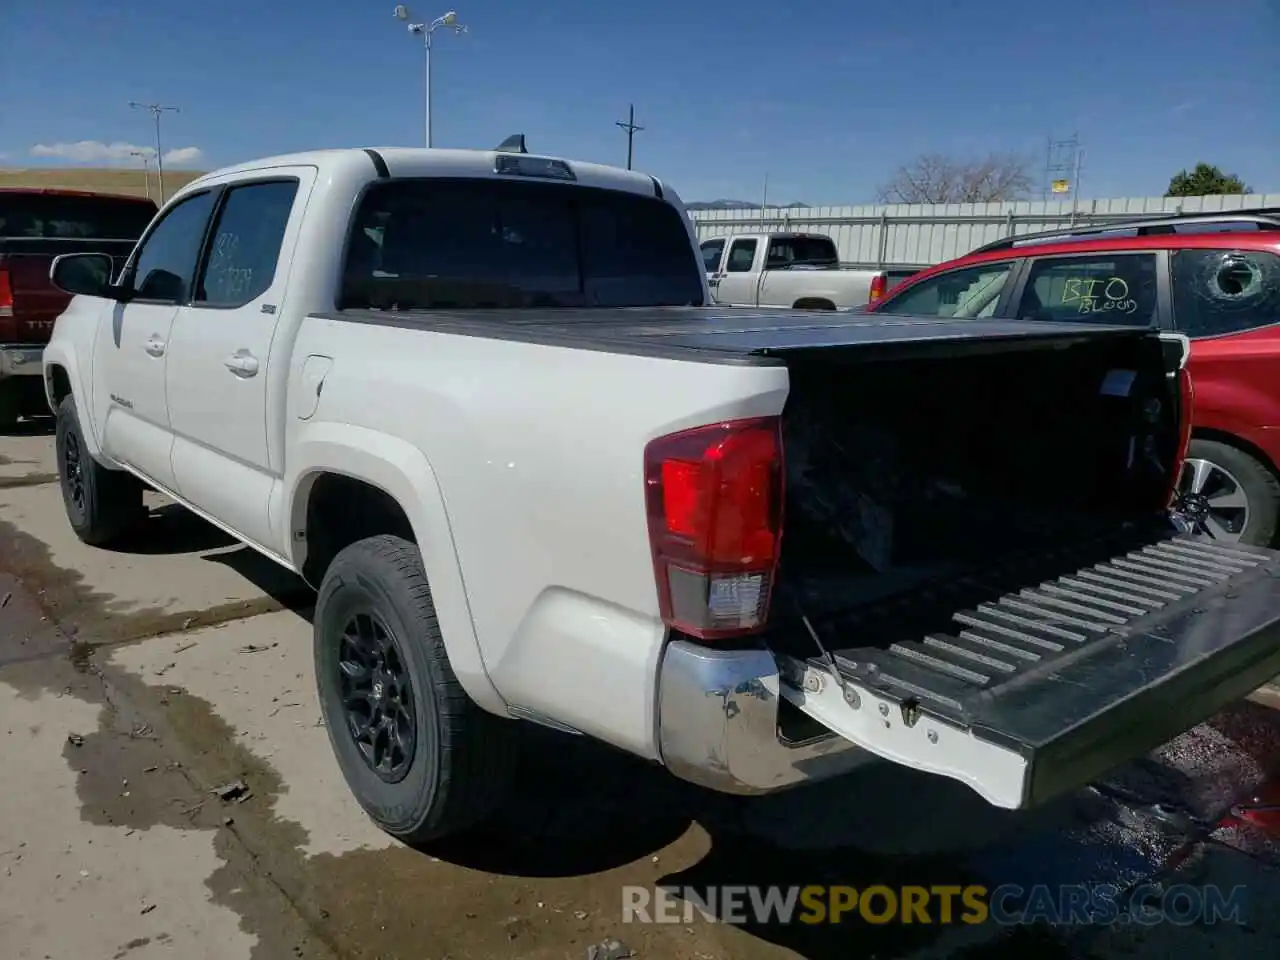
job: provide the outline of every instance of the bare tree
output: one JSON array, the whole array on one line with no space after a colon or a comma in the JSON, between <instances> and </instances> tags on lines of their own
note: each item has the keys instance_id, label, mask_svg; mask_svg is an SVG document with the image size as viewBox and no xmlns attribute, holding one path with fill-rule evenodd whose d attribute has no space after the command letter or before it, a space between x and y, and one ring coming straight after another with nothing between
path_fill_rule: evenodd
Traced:
<instances>
[{"instance_id":1,"label":"bare tree","mask_svg":"<svg viewBox=\"0 0 1280 960\"><path fill-rule=\"evenodd\" d=\"M877 189L877 200L882 203L934 204L968 202L996 202L1023 199L1031 192L1033 181L1030 158L1010 153L993 153L982 159L958 159L939 154L926 154L899 168L888 182Z\"/></svg>"}]
</instances>

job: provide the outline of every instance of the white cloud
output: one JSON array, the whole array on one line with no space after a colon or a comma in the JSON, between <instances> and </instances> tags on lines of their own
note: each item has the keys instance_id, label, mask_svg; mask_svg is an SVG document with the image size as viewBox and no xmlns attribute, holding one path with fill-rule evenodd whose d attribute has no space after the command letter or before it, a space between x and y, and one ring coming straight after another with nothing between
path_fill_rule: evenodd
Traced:
<instances>
[{"instance_id":1,"label":"white cloud","mask_svg":"<svg viewBox=\"0 0 1280 960\"><path fill-rule=\"evenodd\" d=\"M156 154L154 148L120 141L109 143L90 140L85 140L72 143L37 144L30 149L32 156L57 158L82 163L95 163L106 162L132 164L137 162L139 153L152 157ZM165 151L163 158L165 162L174 164L189 163L200 159L202 152L199 147L189 146Z\"/></svg>"},{"instance_id":2,"label":"white cloud","mask_svg":"<svg viewBox=\"0 0 1280 960\"><path fill-rule=\"evenodd\" d=\"M192 162L199 160L203 154L199 147L192 146L188 146L167 151L164 155L164 162L172 164L180 164Z\"/></svg>"}]
</instances>

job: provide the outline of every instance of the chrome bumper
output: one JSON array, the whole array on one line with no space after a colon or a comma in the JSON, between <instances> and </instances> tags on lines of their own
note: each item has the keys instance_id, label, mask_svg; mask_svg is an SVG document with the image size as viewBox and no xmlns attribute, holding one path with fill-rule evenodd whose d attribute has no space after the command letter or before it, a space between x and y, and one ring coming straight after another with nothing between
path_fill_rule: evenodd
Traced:
<instances>
[{"instance_id":1,"label":"chrome bumper","mask_svg":"<svg viewBox=\"0 0 1280 960\"><path fill-rule=\"evenodd\" d=\"M0 379L15 376L42 376L43 346L7 345L0 345Z\"/></svg>"},{"instance_id":2,"label":"chrome bumper","mask_svg":"<svg viewBox=\"0 0 1280 960\"><path fill-rule=\"evenodd\" d=\"M779 675L774 656L765 650L716 650L680 640L670 642L664 652L659 679L659 743L663 763L675 776L718 792L748 795L769 793L809 781L823 780L876 759L870 754L835 734L793 745L781 740L778 733Z\"/></svg>"}]
</instances>

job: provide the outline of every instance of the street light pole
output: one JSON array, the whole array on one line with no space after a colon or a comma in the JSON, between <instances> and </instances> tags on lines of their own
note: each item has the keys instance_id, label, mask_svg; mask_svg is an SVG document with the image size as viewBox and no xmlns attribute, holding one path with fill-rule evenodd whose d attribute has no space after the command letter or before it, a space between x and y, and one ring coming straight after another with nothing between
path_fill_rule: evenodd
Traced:
<instances>
[{"instance_id":1,"label":"street light pole","mask_svg":"<svg viewBox=\"0 0 1280 960\"><path fill-rule=\"evenodd\" d=\"M432 40L434 32L441 28L450 28L457 36L467 32L467 27L459 22L455 11L450 11L430 22L410 22L412 16L406 5L397 5L393 11L396 19L406 23L408 31L423 38L425 59L424 82L424 113L425 143L428 148L433 147L432 102Z\"/></svg>"},{"instance_id":2,"label":"street light pole","mask_svg":"<svg viewBox=\"0 0 1280 960\"><path fill-rule=\"evenodd\" d=\"M151 156L147 151L143 150L130 151L130 155L140 159L144 170L144 186L147 199L151 199L149 164Z\"/></svg>"},{"instance_id":3,"label":"street light pole","mask_svg":"<svg viewBox=\"0 0 1280 960\"><path fill-rule=\"evenodd\" d=\"M161 124L161 114L165 112L180 112L180 108L176 106L165 105L160 103L144 103L129 101L129 107L137 109L145 109L153 115L155 127L156 156L159 197L159 205L163 206L165 199L164 193L162 152L160 128Z\"/></svg>"}]
</instances>

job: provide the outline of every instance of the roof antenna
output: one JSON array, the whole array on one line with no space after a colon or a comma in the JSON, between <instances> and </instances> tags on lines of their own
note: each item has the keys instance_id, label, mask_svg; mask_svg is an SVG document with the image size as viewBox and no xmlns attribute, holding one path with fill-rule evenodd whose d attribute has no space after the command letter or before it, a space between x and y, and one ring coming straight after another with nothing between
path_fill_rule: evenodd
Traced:
<instances>
[{"instance_id":1,"label":"roof antenna","mask_svg":"<svg viewBox=\"0 0 1280 960\"><path fill-rule=\"evenodd\" d=\"M496 152L513 152L523 154L528 154L525 144L524 134L515 134L508 137L497 146Z\"/></svg>"}]
</instances>

